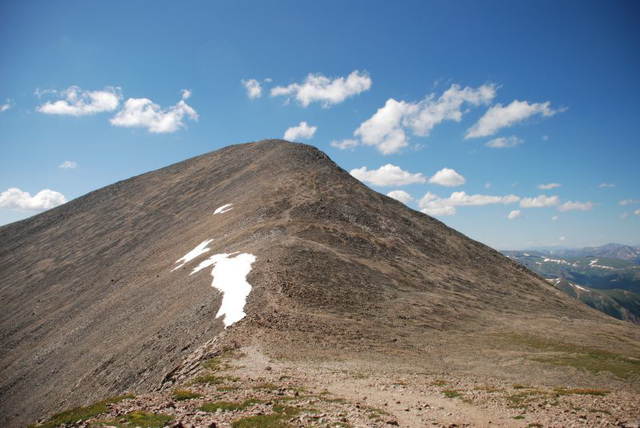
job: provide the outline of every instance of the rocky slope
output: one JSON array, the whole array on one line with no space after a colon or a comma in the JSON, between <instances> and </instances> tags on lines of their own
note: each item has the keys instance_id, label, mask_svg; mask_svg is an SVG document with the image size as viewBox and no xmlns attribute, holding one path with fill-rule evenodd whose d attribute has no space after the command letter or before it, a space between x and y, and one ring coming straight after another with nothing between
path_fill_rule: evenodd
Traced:
<instances>
[{"instance_id":1,"label":"rocky slope","mask_svg":"<svg viewBox=\"0 0 640 428\"><path fill-rule=\"evenodd\" d=\"M122 393L141 394L174 388L197 374L207 343L249 349L256 347L274 361L287 361L312 370L322 362L388 367L412 366L415 372L447 372L451 377L473 375L502 382L606 387L637 394L640 334L637 328L611 319L572 299L515 262L428 217L365 187L314 147L274 140L254 143L232 146L103 188L38 216L0 228L0 327L0 412L4 426L20 426L65 408L83 405ZM225 328L233 310L217 318L235 289L215 288L222 275L216 269L243 256L250 265L235 265L226 272L246 271L250 292L246 295L245 318ZM218 263L193 273L210 256Z\"/></svg>"}]
</instances>

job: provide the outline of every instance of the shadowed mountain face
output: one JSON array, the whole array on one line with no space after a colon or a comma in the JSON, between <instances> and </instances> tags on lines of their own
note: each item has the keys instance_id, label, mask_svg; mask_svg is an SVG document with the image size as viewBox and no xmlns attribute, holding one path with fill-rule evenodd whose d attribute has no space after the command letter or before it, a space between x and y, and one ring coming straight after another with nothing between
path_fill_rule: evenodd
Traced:
<instances>
[{"instance_id":1,"label":"shadowed mountain face","mask_svg":"<svg viewBox=\"0 0 640 428\"><path fill-rule=\"evenodd\" d=\"M625 336L637 341L638 333L571 299L524 268L495 251L398 202L365 187L314 147L272 140L226 148L111 185L32 218L0 228L0 343L0 402L3 425L21 425L58 410L128 391L142 392L158 388L167 373L201 345L225 330L224 315L217 318L223 295L212 286L211 266L192 274L195 267L212 255L225 254L226 259L254 256L246 281L252 286L244 310L246 317L226 330L225 337L242 342L253 341L284 355L317 355L329 348L344 355L364 349L386 355L403 352L421 354L447 337L459 334L479 336L476 332L526 329L538 334L556 335L572 322L581 324L579 329L571 328L572 337L584 343L596 327L606 329L610 336ZM180 265L177 261L207 240L209 250Z\"/></svg>"}]
</instances>

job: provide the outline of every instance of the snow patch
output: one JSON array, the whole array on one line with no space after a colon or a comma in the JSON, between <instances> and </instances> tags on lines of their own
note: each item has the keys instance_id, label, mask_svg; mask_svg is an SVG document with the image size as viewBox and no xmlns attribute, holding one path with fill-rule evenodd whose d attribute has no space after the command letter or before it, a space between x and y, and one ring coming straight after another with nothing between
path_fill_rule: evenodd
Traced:
<instances>
[{"instance_id":1,"label":"snow patch","mask_svg":"<svg viewBox=\"0 0 640 428\"><path fill-rule=\"evenodd\" d=\"M588 291L587 289L576 284L570 284L572 285L577 289L584 291Z\"/></svg>"},{"instance_id":2,"label":"snow patch","mask_svg":"<svg viewBox=\"0 0 640 428\"><path fill-rule=\"evenodd\" d=\"M229 211L233 208L232 205L234 204L230 203L222 206L221 206L214 211L214 215L218 214L222 214L225 213Z\"/></svg>"},{"instance_id":3,"label":"snow patch","mask_svg":"<svg viewBox=\"0 0 640 428\"><path fill-rule=\"evenodd\" d=\"M256 258L254 255L246 253L237 254L239 253L225 254L224 253L214 255L202 262L192 271L191 275L209 266L214 266L211 272L213 278L212 286L218 290L223 294L221 306L216 316L218 318L224 315L224 320L225 328L240 320L245 317L244 307L246 303L246 299L252 288L246 279L251 270L251 265L255 262Z\"/></svg>"},{"instance_id":4,"label":"snow patch","mask_svg":"<svg viewBox=\"0 0 640 428\"><path fill-rule=\"evenodd\" d=\"M214 240L209 239L204 241L189 252L184 256L176 261L175 263L181 263L179 266L175 267L172 271L179 269L187 263L201 255L210 250L211 249L207 248L208 244Z\"/></svg>"},{"instance_id":5,"label":"snow patch","mask_svg":"<svg viewBox=\"0 0 640 428\"><path fill-rule=\"evenodd\" d=\"M542 261L545 262L551 262L559 264L564 264L569 265L571 264L565 261L566 260L562 260L546 258Z\"/></svg>"},{"instance_id":6,"label":"snow patch","mask_svg":"<svg viewBox=\"0 0 640 428\"><path fill-rule=\"evenodd\" d=\"M608 266L598 265L598 259L591 260L589 267L596 268L604 269L608 269L615 270L615 268Z\"/></svg>"}]
</instances>

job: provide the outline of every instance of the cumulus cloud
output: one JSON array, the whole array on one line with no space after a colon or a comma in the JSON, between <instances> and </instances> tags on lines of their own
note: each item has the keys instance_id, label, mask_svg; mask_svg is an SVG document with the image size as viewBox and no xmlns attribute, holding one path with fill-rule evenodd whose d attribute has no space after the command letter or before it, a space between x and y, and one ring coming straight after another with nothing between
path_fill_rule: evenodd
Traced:
<instances>
[{"instance_id":1,"label":"cumulus cloud","mask_svg":"<svg viewBox=\"0 0 640 428\"><path fill-rule=\"evenodd\" d=\"M598 186L598 188L614 188L615 186L615 184L611 183L600 183Z\"/></svg>"},{"instance_id":2,"label":"cumulus cloud","mask_svg":"<svg viewBox=\"0 0 640 428\"><path fill-rule=\"evenodd\" d=\"M549 183L545 184L541 184L537 186L538 189L543 190L550 190L552 189L561 187L561 184L557 183Z\"/></svg>"},{"instance_id":3,"label":"cumulus cloud","mask_svg":"<svg viewBox=\"0 0 640 428\"><path fill-rule=\"evenodd\" d=\"M241 82L247 91L247 96L251 99L256 99L262 97L262 88L261 84L258 80L254 79L250 79L246 80L241 80Z\"/></svg>"},{"instance_id":4,"label":"cumulus cloud","mask_svg":"<svg viewBox=\"0 0 640 428\"><path fill-rule=\"evenodd\" d=\"M314 102L319 102L325 108L341 103L347 98L361 93L370 89L372 81L369 75L355 70L346 77L348 78L340 77L332 79L320 74L309 74L305 80L301 83L296 83L286 86L277 86L271 89L270 94L272 97L281 96L293 96L301 105L305 107Z\"/></svg>"},{"instance_id":5,"label":"cumulus cloud","mask_svg":"<svg viewBox=\"0 0 640 428\"><path fill-rule=\"evenodd\" d=\"M445 167L432 176L429 180L429 183L434 184L450 187L458 186L466 183L466 179L461 175L454 170Z\"/></svg>"},{"instance_id":6,"label":"cumulus cloud","mask_svg":"<svg viewBox=\"0 0 640 428\"><path fill-rule=\"evenodd\" d=\"M481 117L477 123L470 128L465 136L466 139L470 138L483 137L492 135L499 131L500 129L510 127L524 120L533 116L539 115L543 117L550 117L561 111L552 109L551 110L549 101L542 103L530 103L526 101L521 101L515 100L508 105L497 104L492 107Z\"/></svg>"},{"instance_id":7,"label":"cumulus cloud","mask_svg":"<svg viewBox=\"0 0 640 428\"><path fill-rule=\"evenodd\" d=\"M182 99L185 100L186 100L191 97L192 93L192 91L185 89L183 89L182 92Z\"/></svg>"},{"instance_id":8,"label":"cumulus cloud","mask_svg":"<svg viewBox=\"0 0 640 428\"><path fill-rule=\"evenodd\" d=\"M465 103L473 106L477 106L490 103L495 98L497 89L495 85L491 84L485 84L476 89L469 87L461 88L458 84L453 84L450 88L445 91L440 97L436 99L434 94L430 94L421 102L417 104L417 111L412 115L406 118L406 124L411 127L414 133L419 136L428 136L433 128L438 124L446 120L452 120L459 123L463 114L462 107Z\"/></svg>"},{"instance_id":9,"label":"cumulus cloud","mask_svg":"<svg viewBox=\"0 0 640 428\"><path fill-rule=\"evenodd\" d=\"M167 108L163 108L149 99L145 98L131 98L127 99L123 109L110 119L110 123L114 126L127 127L131 128L136 127L146 128L150 133L170 133L178 131L181 128L186 126L183 120L188 119L198 121L198 115L196 111L184 101L191 96L191 91L183 91L181 100L176 104Z\"/></svg>"},{"instance_id":10,"label":"cumulus cloud","mask_svg":"<svg viewBox=\"0 0 640 428\"><path fill-rule=\"evenodd\" d=\"M441 198L429 192L419 201L419 207L423 213L436 216L453 215L456 213L456 207L461 206L477 206L493 204L502 204L506 205L516 203L521 199L515 195L495 196L478 194L470 195L463 191L458 192L454 192L447 198Z\"/></svg>"},{"instance_id":11,"label":"cumulus cloud","mask_svg":"<svg viewBox=\"0 0 640 428\"><path fill-rule=\"evenodd\" d=\"M62 98L54 102L48 101L35 108L37 111L46 114L61 115L82 116L95 114L103 112L108 112L116 110L122 97L120 93L120 88L108 87L102 90L90 91L83 91L77 86L72 86L67 89L62 91L48 90L41 91L37 89L35 93L38 97L46 95L53 95Z\"/></svg>"},{"instance_id":12,"label":"cumulus cloud","mask_svg":"<svg viewBox=\"0 0 640 428\"><path fill-rule=\"evenodd\" d=\"M639 209L635 211L634 210L634 214L640 216L640 209Z\"/></svg>"},{"instance_id":13,"label":"cumulus cloud","mask_svg":"<svg viewBox=\"0 0 640 428\"><path fill-rule=\"evenodd\" d=\"M405 191L401 190L395 190L388 193L386 195L405 204L407 204L413 201L414 199L410 194Z\"/></svg>"},{"instance_id":14,"label":"cumulus cloud","mask_svg":"<svg viewBox=\"0 0 640 428\"><path fill-rule=\"evenodd\" d=\"M298 126L288 128L284 134L284 139L290 141L296 141L300 139L310 139L315 135L317 128L316 126L309 126L306 121L302 121Z\"/></svg>"},{"instance_id":15,"label":"cumulus cloud","mask_svg":"<svg viewBox=\"0 0 640 428\"><path fill-rule=\"evenodd\" d=\"M65 196L58 192L48 189L42 190L32 197L29 192L23 191L17 188L10 188L0 194L0 208L5 209L28 211L42 211L56 207L66 202Z\"/></svg>"},{"instance_id":16,"label":"cumulus cloud","mask_svg":"<svg viewBox=\"0 0 640 428\"><path fill-rule=\"evenodd\" d=\"M520 206L524 208L539 208L544 207L555 206L559 204L560 200L558 196L551 196L551 197L544 195L540 195L533 198L523 198L520 202Z\"/></svg>"},{"instance_id":17,"label":"cumulus cloud","mask_svg":"<svg viewBox=\"0 0 640 428\"><path fill-rule=\"evenodd\" d=\"M351 170L350 174L360 181L370 183L377 186L399 186L417 183L426 183L426 177L421 173L417 173L413 174L403 170L399 167L391 164L387 164L375 170L368 170L367 167L363 167Z\"/></svg>"},{"instance_id":18,"label":"cumulus cloud","mask_svg":"<svg viewBox=\"0 0 640 428\"><path fill-rule=\"evenodd\" d=\"M353 134L361 139L364 145L373 146L384 155L398 152L409 145L406 131L411 130L414 135L427 137L433 128L445 120L460 121L464 112L463 105L477 106L483 104L488 104L496 95L496 86L492 84L485 84L475 89L470 87L463 88L454 84L439 97L432 93L428 95L420 102L413 102L398 101L391 98L370 118L361 124Z\"/></svg>"},{"instance_id":19,"label":"cumulus cloud","mask_svg":"<svg viewBox=\"0 0 640 428\"><path fill-rule=\"evenodd\" d=\"M621 202L618 204L623 206L631 204L640 203L640 199L627 199L619 201Z\"/></svg>"},{"instance_id":20,"label":"cumulus cloud","mask_svg":"<svg viewBox=\"0 0 640 428\"><path fill-rule=\"evenodd\" d=\"M486 143L486 147L497 148L512 148L524 142L523 140L515 136L511 136L509 137L501 137L493 139Z\"/></svg>"},{"instance_id":21,"label":"cumulus cloud","mask_svg":"<svg viewBox=\"0 0 640 428\"><path fill-rule=\"evenodd\" d=\"M64 169L73 169L77 168L78 164L74 161L70 161L69 160L65 161L59 165L59 168Z\"/></svg>"},{"instance_id":22,"label":"cumulus cloud","mask_svg":"<svg viewBox=\"0 0 640 428\"><path fill-rule=\"evenodd\" d=\"M521 210L513 210L508 214L507 218L510 220L515 219L521 217Z\"/></svg>"},{"instance_id":23,"label":"cumulus cloud","mask_svg":"<svg viewBox=\"0 0 640 428\"><path fill-rule=\"evenodd\" d=\"M386 155L399 152L403 148L409 145L402 123L404 117L417 112L417 107L413 104L407 103L403 101L397 101L391 98L386 101L385 106L381 107L373 116L361 124L358 129L354 132L355 136L360 138L364 145L373 146L381 153Z\"/></svg>"},{"instance_id":24,"label":"cumulus cloud","mask_svg":"<svg viewBox=\"0 0 640 428\"><path fill-rule=\"evenodd\" d=\"M343 150L351 149L352 150L359 145L358 141L354 139L345 139L340 141L336 140L335 140L330 143L330 146Z\"/></svg>"},{"instance_id":25,"label":"cumulus cloud","mask_svg":"<svg viewBox=\"0 0 640 428\"><path fill-rule=\"evenodd\" d=\"M558 207L558 211L564 212L573 210L580 211L588 211L594 208L594 203L590 202L567 201Z\"/></svg>"},{"instance_id":26,"label":"cumulus cloud","mask_svg":"<svg viewBox=\"0 0 640 428\"><path fill-rule=\"evenodd\" d=\"M0 105L0 113L8 111L13 105L13 100L9 99L7 99L5 103Z\"/></svg>"},{"instance_id":27,"label":"cumulus cloud","mask_svg":"<svg viewBox=\"0 0 640 428\"><path fill-rule=\"evenodd\" d=\"M551 219L553 221L557 221L559 217L557 216L552 216Z\"/></svg>"}]
</instances>

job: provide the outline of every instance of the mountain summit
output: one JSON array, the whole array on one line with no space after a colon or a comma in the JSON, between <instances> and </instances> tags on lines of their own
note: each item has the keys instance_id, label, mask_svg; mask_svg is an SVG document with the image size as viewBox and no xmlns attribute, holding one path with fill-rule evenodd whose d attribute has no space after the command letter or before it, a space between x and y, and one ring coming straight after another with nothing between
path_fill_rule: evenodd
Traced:
<instances>
[{"instance_id":1,"label":"mountain summit","mask_svg":"<svg viewBox=\"0 0 640 428\"><path fill-rule=\"evenodd\" d=\"M431 218L364 186L315 147L274 140L231 146L102 188L47 212L0 228L1 325L0 408L4 426L20 426L57 411L127 392L144 393L172 385L185 360L210 343L256 348L275 360L377 362L387 366L402 365L529 382L548 382L552 379L593 383L590 373L579 368L561 358L597 350L610 353L618 364L635 370L633 358L639 356L640 333L636 327L613 320L572 299L512 260ZM604 368L597 381L628 389L635 372L619 378ZM522 353L543 352L537 360Z\"/></svg>"}]
</instances>

